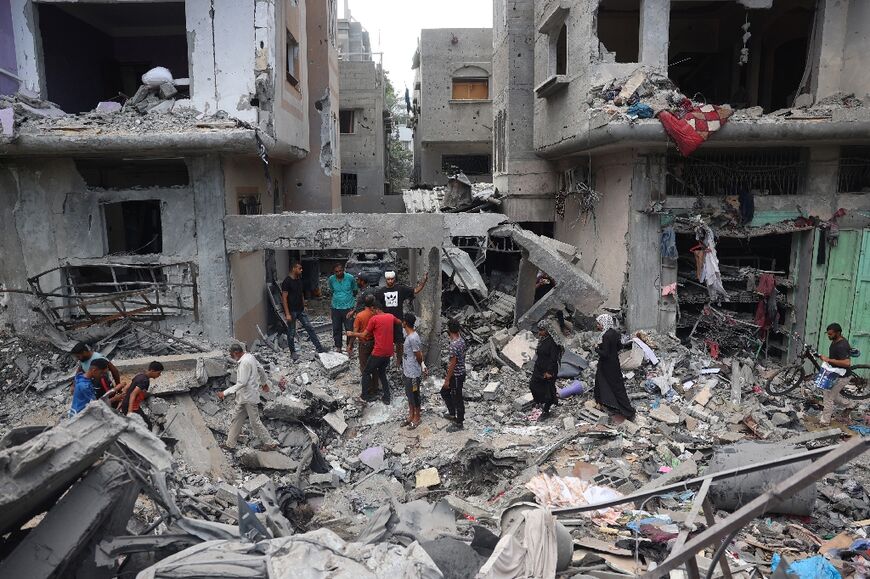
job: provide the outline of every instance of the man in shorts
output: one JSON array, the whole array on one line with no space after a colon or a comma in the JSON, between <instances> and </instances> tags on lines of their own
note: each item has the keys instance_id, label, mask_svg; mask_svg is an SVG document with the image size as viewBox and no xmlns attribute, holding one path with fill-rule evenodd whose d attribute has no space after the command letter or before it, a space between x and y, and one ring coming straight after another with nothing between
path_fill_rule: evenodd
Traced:
<instances>
[{"instance_id":1,"label":"man in shorts","mask_svg":"<svg viewBox=\"0 0 870 579\"><path fill-rule=\"evenodd\" d=\"M401 425L414 429L420 424L421 416L421 397L422 377L424 372L423 363L422 343L419 334L415 331L416 317L413 313L406 313L402 320L402 325L405 335L402 364L405 390L409 405L409 416Z\"/></svg>"}]
</instances>

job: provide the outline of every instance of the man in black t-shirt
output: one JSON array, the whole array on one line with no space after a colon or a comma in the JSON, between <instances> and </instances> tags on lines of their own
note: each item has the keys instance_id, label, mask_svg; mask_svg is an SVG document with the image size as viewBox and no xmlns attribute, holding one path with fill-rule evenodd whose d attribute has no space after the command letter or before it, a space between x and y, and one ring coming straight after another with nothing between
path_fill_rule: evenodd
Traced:
<instances>
[{"instance_id":1,"label":"man in black t-shirt","mask_svg":"<svg viewBox=\"0 0 870 579\"><path fill-rule=\"evenodd\" d=\"M820 359L835 368L844 368L848 371L851 366L851 347L849 343L842 335L842 327L837 323L832 323L827 328L827 335L831 343L828 356L819 356ZM845 376L835 380L831 389L824 392L823 401L823 409L820 419L821 425L826 426L830 424L835 405L843 402L840 392L847 383L849 378Z\"/></svg>"},{"instance_id":2,"label":"man in black t-shirt","mask_svg":"<svg viewBox=\"0 0 870 579\"><path fill-rule=\"evenodd\" d=\"M160 377L164 369L163 364L157 361L152 361L145 372L138 374L133 378L120 403L118 409L121 413L127 415L137 413L143 420L150 431L152 426L151 422L141 409L141 405L149 395L150 381Z\"/></svg>"},{"instance_id":3,"label":"man in black t-shirt","mask_svg":"<svg viewBox=\"0 0 870 579\"><path fill-rule=\"evenodd\" d=\"M401 321L404 315L404 304L406 300L411 300L424 289L428 279L428 271L418 285L414 288L396 283L396 273L388 270L385 274L386 285L377 291L376 298L382 307L384 313L391 314ZM397 325L394 330L394 344L397 368L401 369L403 353L403 347L405 335L401 325Z\"/></svg>"},{"instance_id":4,"label":"man in black t-shirt","mask_svg":"<svg viewBox=\"0 0 870 579\"><path fill-rule=\"evenodd\" d=\"M292 265L289 274L282 283L281 288L282 301L287 327L288 344L293 360L297 361L299 357L295 345L295 338L297 321L301 323L317 352L325 352L305 311L304 290L302 276L303 269L300 262L296 261Z\"/></svg>"}]
</instances>

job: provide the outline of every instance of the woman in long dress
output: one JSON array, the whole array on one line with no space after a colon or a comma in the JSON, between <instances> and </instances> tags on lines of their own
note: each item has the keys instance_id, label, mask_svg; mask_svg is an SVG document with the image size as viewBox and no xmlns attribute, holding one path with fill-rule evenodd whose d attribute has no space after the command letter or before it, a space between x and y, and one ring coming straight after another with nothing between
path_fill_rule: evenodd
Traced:
<instances>
[{"instance_id":1,"label":"woman in long dress","mask_svg":"<svg viewBox=\"0 0 870 579\"><path fill-rule=\"evenodd\" d=\"M540 322L539 327L539 341L531 379L529 386L535 403L542 406L542 418L549 418L551 406L557 403L556 382L563 349L553 339L545 322Z\"/></svg>"},{"instance_id":2,"label":"woman in long dress","mask_svg":"<svg viewBox=\"0 0 870 579\"><path fill-rule=\"evenodd\" d=\"M613 413L631 420L635 417L635 411L626 392L619 359L619 353L621 349L621 338L619 332L614 329L616 322L613 316L609 314L602 314L596 318L598 328L601 332L601 341L596 349L599 359L595 378L594 395L595 401Z\"/></svg>"}]
</instances>

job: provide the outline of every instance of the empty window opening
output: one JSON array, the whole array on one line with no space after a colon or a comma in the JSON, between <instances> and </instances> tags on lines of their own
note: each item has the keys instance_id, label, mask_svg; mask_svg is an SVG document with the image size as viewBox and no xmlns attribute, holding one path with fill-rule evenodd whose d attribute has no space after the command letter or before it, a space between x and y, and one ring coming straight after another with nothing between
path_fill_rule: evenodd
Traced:
<instances>
[{"instance_id":1,"label":"empty window opening","mask_svg":"<svg viewBox=\"0 0 870 579\"><path fill-rule=\"evenodd\" d=\"M803 191L805 175L805 150L798 148L780 148L753 152L725 151L702 151L686 159L673 151L667 158L667 196L714 196L737 195L747 192L757 195L797 195Z\"/></svg>"},{"instance_id":2,"label":"empty window opening","mask_svg":"<svg viewBox=\"0 0 870 579\"><path fill-rule=\"evenodd\" d=\"M870 147L842 147L839 164L838 181L838 192L845 193L865 193L870 192Z\"/></svg>"},{"instance_id":3,"label":"empty window opening","mask_svg":"<svg viewBox=\"0 0 870 579\"><path fill-rule=\"evenodd\" d=\"M80 159L75 161L77 169L88 187L98 189L123 189L153 187L172 187L189 185L189 176L186 164L183 159L119 159L115 160L93 159Z\"/></svg>"},{"instance_id":4,"label":"empty window opening","mask_svg":"<svg viewBox=\"0 0 870 579\"><path fill-rule=\"evenodd\" d=\"M351 173L341 173L341 195L358 195L358 175Z\"/></svg>"},{"instance_id":5,"label":"empty window opening","mask_svg":"<svg viewBox=\"0 0 870 579\"><path fill-rule=\"evenodd\" d=\"M285 53L286 65L286 79L291 85L296 86L299 84L300 74L300 54L299 43L291 33L287 30L286 37L286 49Z\"/></svg>"},{"instance_id":6,"label":"empty window opening","mask_svg":"<svg viewBox=\"0 0 870 579\"><path fill-rule=\"evenodd\" d=\"M563 75L567 74L567 24L563 24L559 30L555 43L555 75Z\"/></svg>"},{"instance_id":7,"label":"empty window opening","mask_svg":"<svg viewBox=\"0 0 870 579\"><path fill-rule=\"evenodd\" d=\"M793 234L787 234L745 238L719 237L715 245L720 266L722 285L729 296L708 309L709 296L706 287L698 279L698 267L693 249L699 244L694 233L678 233L676 237L678 254L677 275L680 314L677 326L677 335L684 340L690 336L699 346L709 350L712 344L719 348L721 357L741 353L784 360L788 350L789 313L792 309L794 287L791 262ZM758 305L763 295L756 292L765 274L771 275L776 288L776 305L775 326L767 321L767 309L761 318ZM758 326L769 326L770 330L762 331Z\"/></svg>"},{"instance_id":8,"label":"empty window opening","mask_svg":"<svg viewBox=\"0 0 870 579\"><path fill-rule=\"evenodd\" d=\"M350 134L355 133L355 111L351 109L342 109L339 113L339 118L340 134Z\"/></svg>"},{"instance_id":9,"label":"empty window opening","mask_svg":"<svg viewBox=\"0 0 870 579\"><path fill-rule=\"evenodd\" d=\"M108 254L115 255L135 255L158 254L162 252L162 235L161 202L157 200L143 200L108 203L103 206L105 221Z\"/></svg>"},{"instance_id":10,"label":"empty window opening","mask_svg":"<svg viewBox=\"0 0 870 579\"><path fill-rule=\"evenodd\" d=\"M41 3L37 5L48 99L56 103L65 111L71 113L90 111L101 101L117 99L120 95L133 96L141 85L141 76L151 68L161 66L168 68L175 78L188 78L188 50L184 2L110 3L71 2L67 3Z\"/></svg>"},{"instance_id":11,"label":"empty window opening","mask_svg":"<svg viewBox=\"0 0 870 579\"><path fill-rule=\"evenodd\" d=\"M240 197L238 201L239 211L239 215L259 215L262 211L261 202L258 196L249 195L247 196Z\"/></svg>"},{"instance_id":12,"label":"empty window opening","mask_svg":"<svg viewBox=\"0 0 870 579\"><path fill-rule=\"evenodd\" d=\"M474 79L468 78L454 78L452 86L452 99L457 100L487 100L489 97L489 80L485 78Z\"/></svg>"},{"instance_id":13,"label":"empty window opening","mask_svg":"<svg viewBox=\"0 0 870 579\"><path fill-rule=\"evenodd\" d=\"M776 0L770 9L749 10L736 2L690 1L672 3L669 38L669 76L686 96L710 103L729 103L735 109L761 105L766 112L791 106L799 93L807 62L807 48L814 17L814 0ZM739 61L743 43L743 27L747 22L751 36L747 42L748 62L742 65Z\"/></svg>"},{"instance_id":14,"label":"empty window opening","mask_svg":"<svg viewBox=\"0 0 870 579\"><path fill-rule=\"evenodd\" d=\"M477 176L490 174L491 170L491 155L442 155L442 171L447 175L454 175L461 172L468 176Z\"/></svg>"},{"instance_id":15,"label":"empty window opening","mask_svg":"<svg viewBox=\"0 0 870 579\"><path fill-rule=\"evenodd\" d=\"M639 61L640 7L640 0L602 0L597 11L597 30L599 42L603 45L601 53L604 60L620 63L633 63Z\"/></svg>"}]
</instances>

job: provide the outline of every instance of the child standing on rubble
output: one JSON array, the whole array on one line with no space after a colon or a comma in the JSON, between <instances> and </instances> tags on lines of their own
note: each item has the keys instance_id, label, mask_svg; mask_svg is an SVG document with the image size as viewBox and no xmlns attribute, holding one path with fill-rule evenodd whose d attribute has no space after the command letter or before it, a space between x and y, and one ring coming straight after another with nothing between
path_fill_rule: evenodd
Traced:
<instances>
[{"instance_id":1,"label":"child standing on rubble","mask_svg":"<svg viewBox=\"0 0 870 579\"><path fill-rule=\"evenodd\" d=\"M466 376L465 358L466 350L466 344L461 335L461 324L455 319L450 319L448 323L448 332L450 340L448 370L440 393L448 411L443 417L454 422L446 431L455 432L463 429L465 410L463 394L463 388Z\"/></svg>"},{"instance_id":2,"label":"child standing on rubble","mask_svg":"<svg viewBox=\"0 0 870 579\"><path fill-rule=\"evenodd\" d=\"M419 335L415 330L416 316L411 313L406 313L403 317L403 328L406 335L404 343L402 366L404 378L405 390L409 405L409 417L402 422L402 426L407 426L411 429L416 429L421 420L421 390L424 367L421 341Z\"/></svg>"},{"instance_id":3,"label":"child standing on rubble","mask_svg":"<svg viewBox=\"0 0 870 579\"><path fill-rule=\"evenodd\" d=\"M149 365L146 371L138 374L133 378L123 397L119 405L119 409L121 413L126 415L137 414L142 418L149 430L152 428L152 424L141 408L142 404L149 395L150 381L160 377L164 369L163 364L158 361L152 361Z\"/></svg>"}]
</instances>

